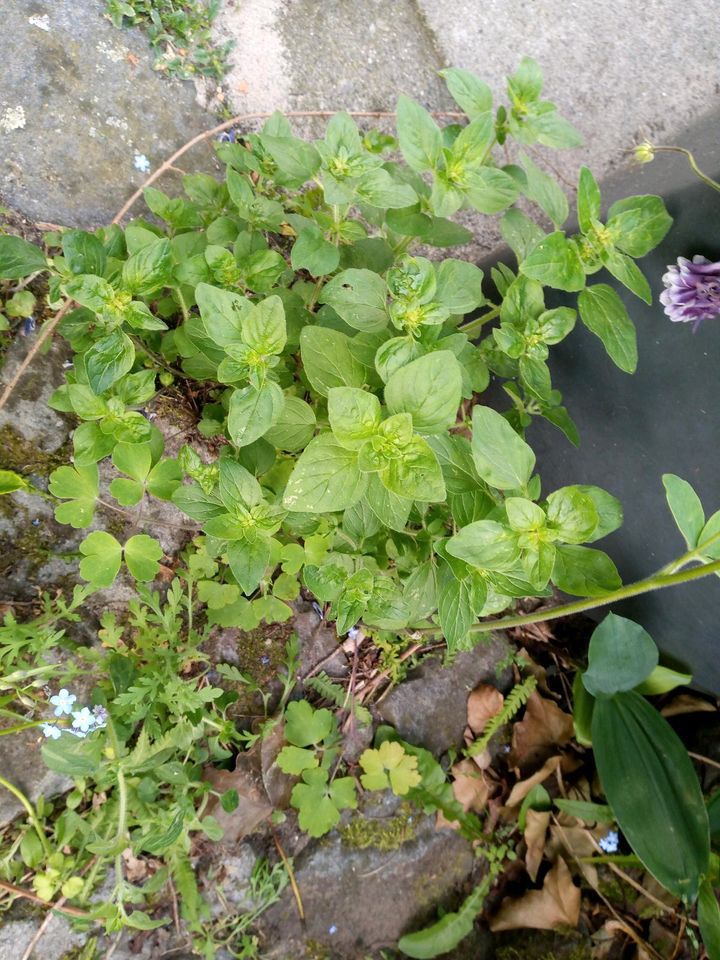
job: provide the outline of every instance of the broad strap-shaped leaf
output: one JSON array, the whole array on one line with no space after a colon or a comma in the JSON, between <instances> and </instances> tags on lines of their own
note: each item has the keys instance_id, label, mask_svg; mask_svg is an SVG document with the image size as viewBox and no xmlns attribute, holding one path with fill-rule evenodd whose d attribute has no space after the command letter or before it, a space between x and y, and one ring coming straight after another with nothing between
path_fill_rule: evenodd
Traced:
<instances>
[{"instance_id":1,"label":"broad strap-shaped leaf","mask_svg":"<svg viewBox=\"0 0 720 960\"><path fill-rule=\"evenodd\" d=\"M663 887L689 904L697 898L702 877L707 875L710 849L708 816L698 779L686 749L666 720L638 693L630 691L595 700L592 721L592 741L599 776L609 804L629 844L648 870Z\"/></svg>"},{"instance_id":2,"label":"broad strap-shaped leaf","mask_svg":"<svg viewBox=\"0 0 720 960\"><path fill-rule=\"evenodd\" d=\"M658 663L658 648L648 633L639 624L610 612L593 632L590 641L588 653L588 668L583 675L583 683L587 691L596 697L607 696L633 689L649 676Z\"/></svg>"}]
</instances>

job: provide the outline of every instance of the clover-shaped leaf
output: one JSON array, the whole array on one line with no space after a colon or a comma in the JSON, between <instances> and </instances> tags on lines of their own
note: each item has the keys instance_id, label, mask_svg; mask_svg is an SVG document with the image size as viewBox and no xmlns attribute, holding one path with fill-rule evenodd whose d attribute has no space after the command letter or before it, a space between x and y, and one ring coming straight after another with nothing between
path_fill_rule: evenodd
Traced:
<instances>
[{"instance_id":1,"label":"clover-shaped leaf","mask_svg":"<svg viewBox=\"0 0 720 960\"><path fill-rule=\"evenodd\" d=\"M96 463L76 466L61 466L50 475L49 492L55 496L68 501L55 507L55 517L58 522L68 524L77 529L88 527L93 518L95 503L99 491L98 470Z\"/></svg>"},{"instance_id":2,"label":"clover-shaped leaf","mask_svg":"<svg viewBox=\"0 0 720 960\"><path fill-rule=\"evenodd\" d=\"M155 539L145 534L139 534L132 537L126 542L124 550L125 560L129 571L135 579L146 582L154 579L159 570L159 561L163 555L162 547Z\"/></svg>"},{"instance_id":3,"label":"clover-shaped leaf","mask_svg":"<svg viewBox=\"0 0 720 960\"><path fill-rule=\"evenodd\" d=\"M182 481L182 474L175 460L163 460L153 466L153 457L150 443L118 443L113 452L113 464L128 477L114 478L109 487L112 496L124 506L132 506L138 503L146 490L158 499L169 500Z\"/></svg>"},{"instance_id":4,"label":"clover-shaped leaf","mask_svg":"<svg viewBox=\"0 0 720 960\"><path fill-rule=\"evenodd\" d=\"M305 700L289 702L285 712L285 737L290 743L300 747L304 747L319 743L325 739L331 731L334 725L334 719L332 713L327 709L316 710Z\"/></svg>"},{"instance_id":5,"label":"clover-shaped leaf","mask_svg":"<svg viewBox=\"0 0 720 960\"><path fill-rule=\"evenodd\" d=\"M396 796L405 796L411 788L419 785L422 780L417 768L417 758L406 753L401 744L385 740L378 749L365 750L358 761L365 772L361 777L361 783L367 790L380 790L389 787Z\"/></svg>"},{"instance_id":6,"label":"clover-shaped leaf","mask_svg":"<svg viewBox=\"0 0 720 960\"><path fill-rule=\"evenodd\" d=\"M84 557L80 562L80 573L83 578L97 587L108 587L114 580L120 568L122 557L122 547L115 537L103 531L94 531L87 536L79 548Z\"/></svg>"},{"instance_id":7,"label":"clover-shaped leaf","mask_svg":"<svg viewBox=\"0 0 720 960\"><path fill-rule=\"evenodd\" d=\"M322 768L304 770L302 775L303 781L294 787L291 796L291 803L299 812L299 826L312 837L319 837L330 831L340 821L340 811L344 809L354 809L357 805L355 782L351 777L338 778L328 785L328 771Z\"/></svg>"},{"instance_id":8,"label":"clover-shaped leaf","mask_svg":"<svg viewBox=\"0 0 720 960\"><path fill-rule=\"evenodd\" d=\"M290 745L284 747L278 755L277 760L278 765L283 772L290 775L300 775L306 770L315 768L319 766L319 760L314 750L306 749Z\"/></svg>"}]
</instances>

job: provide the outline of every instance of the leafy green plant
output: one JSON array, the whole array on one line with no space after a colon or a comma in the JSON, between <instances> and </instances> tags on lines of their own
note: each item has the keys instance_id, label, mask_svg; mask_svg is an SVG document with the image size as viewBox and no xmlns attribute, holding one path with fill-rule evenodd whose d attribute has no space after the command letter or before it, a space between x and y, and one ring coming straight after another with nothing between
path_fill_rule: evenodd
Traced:
<instances>
[{"instance_id":1,"label":"leafy green plant","mask_svg":"<svg viewBox=\"0 0 720 960\"><path fill-rule=\"evenodd\" d=\"M622 371L636 369L636 330L613 288L590 279L604 269L647 302L648 284L635 262L661 241L672 222L658 196L621 199L604 214L598 184L584 167L578 180L578 233L565 233L570 203L533 148L575 146L579 136L542 95L542 74L527 57L507 83L507 103L495 106L488 86L465 70L442 71L466 122L440 127L424 108L403 96L397 109L397 138L361 132L349 114L336 114L315 143L301 141L278 112L256 132L215 145L226 176L184 175L184 196L172 198L153 187L143 193L152 218L94 231L64 230L47 235L44 251L16 237L0 236L0 279L48 273L50 303L64 303L55 321L74 356L50 407L77 419L71 462L52 472L47 494L21 473L2 471L0 489L51 497L57 521L84 531L107 514L137 526L169 523L195 538L164 600L144 584L157 578L163 547L147 534L93 529L79 546L80 573L92 590L108 588L124 563L142 601L130 603L128 624L103 616L100 647L81 654L97 685L92 704L108 716L83 737L50 732L42 754L50 767L77 780L66 810L51 822L42 803L27 810L30 825L8 870L33 869L43 893L68 895L85 904L101 869L110 865L116 874L112 896L91 915L111 930L162 923L137 908L165 882L160 874L141 890L124 878L122 851L160 855L183 900L188 928L200 938L207 918L189 860L191 835L220 836L219 824L205 812L213 792L201 769L257 742L273 721L240 733L227 713L235 694L211 683L201 646L215 625L245 628L288 619L303 587L342 637L362 622L395 680L423 637L443 638L451 656L496 628L549 619L720 571L717 515L707 520L684 481L665 477L671 508L681 521L687 552L637 584L623 585L611 558L593 545L622 524L622 507L610 493L588 484L543 491L526 430L539 415L576 443L578 433L551 380L549 349L571 335L578 316ZM356 771L344 761L337 716L291 695L297 678L297 646L290 647L279 709L286 741L276 762L295 781L290 798L303 830L321 837L358 803ZM439 810L482 850L492 870L514 852L507 843L488 843L480 819L457 803L442 766L428 753L380 727L373 747L360 756L360 786L391 790L427 811ZM656 666L647 645L630 630L614 648L628 688L594 656L583 689L585 737L595 739L595 724L638 727L647 711L637 685L664 686L677 680ZM49 675L29 658L62 640L55 621L76 616L82 591L67 608L48 611L35 630L8 620L11 707L21 723L40 723L38 683ZM473 236L449 217L464 209L497 216L517 264L493 269L489 283L477 266L443 254ZM175 457L164 456L163 401L191 395L196 414L187 442ZM478 893L413 950L450 949L477 913L484 894ZM688 829L692 868L672 875L690 898L706 887L701 832ZM149 15L161 37L174 5L112 2L115 18ZM527 615L513 612L520 600L550 596L554 588L583 599ZM491 375L502 381L511 406L502 413L483 400ZM577 295L577 307L546 308L545 286ZM216 676L255 688L243 672L225 664ZM508 718L531 691L527 680L505 704ZM314 691L338 707L339 693L320 677ZM184 3L179 29L188 30L201 7ZM515 205L522 197L533 206L543 227ZM683 774L658 761L658 776ZM167 519L167 503L178 508L178 521ZM341 706L364 716L347 695Z\"/></svg>"},{"instance_id":2,"label":"leafy green plant","mask_svg":"<svg viewBox=\"0 0 720 960\"><path fill-rule=\"evenodd\" d=\"M156 54L154 69L173 77L188 79L199 75L221 80L227 71L227 58L232 46L232 42L218 43L212 38L211 28L220 8L219 0L106 0L106 12L116 27L141 25L145 27L151 44Z\"/></svg>"}]
</instances>

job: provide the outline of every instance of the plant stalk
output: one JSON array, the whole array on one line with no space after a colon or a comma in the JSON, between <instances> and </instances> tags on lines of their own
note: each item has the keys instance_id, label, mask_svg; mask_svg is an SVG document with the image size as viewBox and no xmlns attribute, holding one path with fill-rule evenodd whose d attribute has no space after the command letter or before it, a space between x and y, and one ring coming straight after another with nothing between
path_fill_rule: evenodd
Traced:
<instances>
[{"instance_id":1,"label":"plant stalk","mask_svg":"<svg viewBox=\"0 0 720 960\"><path fill-rule=\"evenodd\" d=\"M583 599L542 611L521 615L480 622L470 627L471 633L484 633L499 629L505 629L552 620L604 606L608 604L656 590L699 579L714 573L720 572L720 559L711 563L670 574L658 573L639 581L624 586L601 597ZM432 628L426 632L436 632Z\"/></svg>"}]
</instances>

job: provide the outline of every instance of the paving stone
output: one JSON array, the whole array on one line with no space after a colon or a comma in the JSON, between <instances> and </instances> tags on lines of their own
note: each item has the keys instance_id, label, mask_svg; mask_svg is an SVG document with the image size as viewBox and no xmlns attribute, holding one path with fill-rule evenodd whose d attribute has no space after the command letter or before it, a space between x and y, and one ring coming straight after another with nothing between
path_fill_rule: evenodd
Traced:
<instances>
[{"instance_id":1,"label":"paving stone","mask_svg":"<svg viewBox=\"0 0 720 960\"><path fill-rule=\"evenodd\" d=\"M118 31L104 15L104 0L21 0L0 0L0 57L4 66L0 105L0 193L9 205L37 220L75 226L97 226L109 221L132 191L147 177L134 167L136 155L146 157L152 169L195 134L213 125L212 120L196 101L193 84L163 79L151 69L152 55L146 37L137 29ZM211 146L204 145L191 160L193 167L211 162Z\"/></svg>"},{"instance_id":2,"label":"paving stone","mask_svg":"<svg viewBox=\"0 0 720 960\"><path fill-rule=\"evenodd\" d=\"M509 650L506 639L499 634L494 634L483 640L471 651L460 653L450 667L444 667L439 659L427 658L380 704L379 711L384 720L396 728L402 738L440 755L452 747L460 747L467 720L467 696L480 683L492 683L503 689L509 681L509 670L501 670L498 676L498 665L507 657Z\"/></svg>"}]
</instances>

